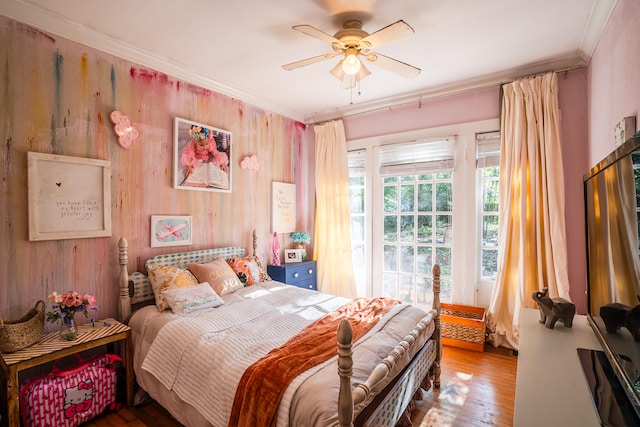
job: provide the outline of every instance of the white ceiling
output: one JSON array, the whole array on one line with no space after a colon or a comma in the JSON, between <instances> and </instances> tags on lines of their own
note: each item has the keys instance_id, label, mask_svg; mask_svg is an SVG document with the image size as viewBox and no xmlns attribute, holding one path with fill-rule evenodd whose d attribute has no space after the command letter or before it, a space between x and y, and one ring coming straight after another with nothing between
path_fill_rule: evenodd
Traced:
<instances>
[{"instance_id":1,"label":"white ceiling","mask_svg":"<svg viewBox=\"0 0 640 427\"><path fill-rule=\"evenodd\" d=\"M586 65L617 0L235 0L109 0L0 0L0 14L199 85L240 99L260 107L307 123L495 84L525 75ZM341 89L339 81L328 72L340 59L335 58L290 71L282 70L281 65L333 51L324 42L291 29L292 25L307 24L332 35L355 13L364 21L364 30L370 33L401 19L413 27L416 33L373 50L422 69L418 77L409 81L373 64L366 64L372 74L353 90Z\"/></svg>"}]
</instances>

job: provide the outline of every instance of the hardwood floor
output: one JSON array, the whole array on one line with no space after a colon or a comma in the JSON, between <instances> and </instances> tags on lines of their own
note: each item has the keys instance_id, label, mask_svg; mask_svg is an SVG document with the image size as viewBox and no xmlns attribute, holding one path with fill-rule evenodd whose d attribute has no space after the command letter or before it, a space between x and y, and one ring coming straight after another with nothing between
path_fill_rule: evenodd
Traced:
<instances>
[{"instance_id":1,"label":"hardwood floor","mask_svg":"<svg viewBox=\"0 0 640 427\"><path fill-rule=\"evenodd\" d=\"M515 386L517 359L510 350L486 346L484 353L444 346L443 351L441 386L439 390L426 392L413 413L412 420L414 427L441 427L512 426L515 394ZM181 426L159 404L153 402L149 404L128 408L124 408L117 412L108 412L84 425L86 427L122 427L126 426L141 427L177 427Z\"/></svg>"}]
</instances>

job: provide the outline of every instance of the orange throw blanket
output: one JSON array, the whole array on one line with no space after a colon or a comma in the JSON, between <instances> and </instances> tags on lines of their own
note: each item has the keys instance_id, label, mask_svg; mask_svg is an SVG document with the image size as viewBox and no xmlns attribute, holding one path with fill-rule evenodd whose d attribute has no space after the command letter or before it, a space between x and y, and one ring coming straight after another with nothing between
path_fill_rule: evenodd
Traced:
<instances>
[{"instance_id":1,"label":"orange throw blanket","mask_svg":"<svg viewBox=\"0 0 640 427\"><path fill-rule=\"evenodd\" d=\"M285 389L294 378L308 369L333 357L338 350L336 332L342 318L349 319L353 327L353 343L371 329L392 306L400 302L389 298L380 298L368 299L360 298L350 302L339 309L312 323L281 346L272 350L266 355L247 368L241 379L236 392L229 422L229 427L275 426L277 406Z\"/></svg>"}]
</instances>

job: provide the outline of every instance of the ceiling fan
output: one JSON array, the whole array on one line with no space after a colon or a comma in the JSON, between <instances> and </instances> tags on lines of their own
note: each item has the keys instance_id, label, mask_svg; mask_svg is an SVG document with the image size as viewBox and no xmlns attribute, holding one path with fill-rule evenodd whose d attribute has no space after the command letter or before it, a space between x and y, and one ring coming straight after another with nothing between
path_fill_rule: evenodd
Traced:
<instances>
[{"instance_id":1,"label":"ceiling fan","mask_svg":"<svg viewBox=\"0 0 640 427\"><path fill-rule=\"evenodd\" d=\"M362 61L361 58L406 78L414 78L420 73L420 69L400 61L378 53L370 52L375 48L415 33L412 27L402 20L398 21L370 34L362 29L362 22L358 20L349 20L344 23L343 28L332 36L309 25L297 25L292 28L303 33L329 43L334 51L281 66L286 70L291 70L312 64L339 56L345 57L329 72L334 76L342 81L342 87L346 89L352 88L361 80L371 74Z\"/></svg>"}]
</instances>

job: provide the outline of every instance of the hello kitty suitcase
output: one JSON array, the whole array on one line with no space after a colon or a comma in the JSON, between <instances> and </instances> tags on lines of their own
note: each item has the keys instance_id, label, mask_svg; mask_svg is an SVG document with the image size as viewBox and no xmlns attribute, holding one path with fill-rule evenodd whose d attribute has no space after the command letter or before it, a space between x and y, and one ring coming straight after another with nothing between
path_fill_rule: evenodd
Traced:
<instances>
[{"instance_id":1,"label":"hello kitty suitcase","mask_svg":"<svg viewBox=\"0 0 640 427\"><path fill-rule=\"evenodd\" d=\"M72 368L63 370L58 369L55 364L51 374L27 381L20 387L20 405L24 427L74 427L95 417L108 408L113 410L119 408L116 398L116 362L123 360L116 355L108 354L99 356L88 361L84 361Z\"/></svg>"}]
</instances>

